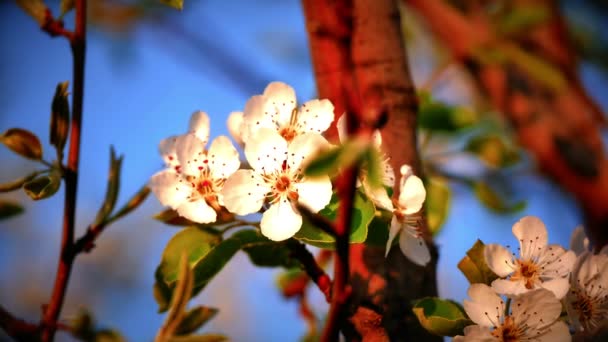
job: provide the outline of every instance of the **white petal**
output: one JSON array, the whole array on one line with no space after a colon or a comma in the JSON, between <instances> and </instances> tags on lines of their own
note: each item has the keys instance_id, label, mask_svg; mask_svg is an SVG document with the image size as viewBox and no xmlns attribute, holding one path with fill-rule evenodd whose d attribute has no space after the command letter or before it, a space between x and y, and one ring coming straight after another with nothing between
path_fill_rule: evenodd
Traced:
<instances>
[{"instance_id":1,"label":"white petal","mask_svg":"<svg viewBox=\"0 0 608 342\"><path fill-rule=\"evenodd\" d=\"M376 187L374 188L370 186L365 178L362 184L365 192L365 193L374 204L378 207L392 212L394 209L391 199L390 199L386 190L384 187Z\"/></svg>"},{"instance_id":2,"label":"white petal","mask_svg":"<svg viewBox=\"0 0 608 342\"><path fill-rule=\"evenodd\" d=\"M539 342L568 342L572 341L572 337L569 330L568 326L562 321L556 321L553 325L549 327L549 331L544 334L540 336L535 336Z\"/></svg>"},{"instance_id":3,"label":"white petal","mask_svg":"<svg viewBox=\"0 0 608 342\"><path fill-rule=\"evenodd\" d=\"M382 138L380 130L375 130L372 134L372 141L375 147L377 147L379 150L382 144Z\"/></svg>"},{"instance_id":4,"label":"white petal","mask_svg":"<svg viewBox=\"0 0 608 342\"><path fill-rule=\"evenodd\" d=\"M292 112L296 106L296 98L294 89L290 86L282 82L271 82L265 89L263 95L268 101L276 116L275 118L281 126L289 123Z\"/></svg>"},{"instance_id":5,"label":"white petal","mask_svg":"<svg viewBox=\"0 0 608 342\"><path fill-rule=\"evenodd\" d=\"M477 283L470 286L467 293L471 300L464 300L463 305L467 314L471 320L479 325L487 327L492 327L496 323L501 321L504 314L504 302L495 292L492 288L484 284Z\"/></svg>"},{"instance_id":6,"label":"white petal","mask_svg":"<svg viewBox=\"0 0 608 342\"><path fill-rule=\"evenodd\" d=\"M276 130L265 128L258 130L255 136L250 136L245 148L245 155L251 167L259 173L271 173L277 170L280 170L287 155L287 143L284 138L280 136Z\"/></svg>"},{"instance_id":7,"label":"white petal","mask_svg":"<svg viewBox=\"0 0 608 342\"><path fill-rule=\"evenodd\" d=\"M327 175L312 179L305 179L295 184L299 197L298 201L314 212L317 212L324 208L330 202L332 195L332 186L330 178Z\"/></svg>"},{"instance_id":8,"label":"white petal","mask_svg":"<svg viewBox=\"0 0 608 342\"><path fill-rule=\"evenodd\" d=\"M189 126L189 131L193 133L202 141L205 146L209 139L210 121L208 116L205 112L199 111L195 111L192 115L190 119Z\"/></svg>"},{"instance_id":9,"label":"white petal","mask_svg":"<svg viewBox=\"0 0 608 342\"><path fill-rule=\"evenodd\" d=\"M561 299L567 294L570 287L569 280L566 278L557 278L546 281L544 281L539 285L543 288L548 290L552 292L556 298Z\"/></svg>"},{"instance_id":10,"label":"white petal","mask_svg":"<svg viewBox=\"0 0 608 342\"><path fill-rule=\"evenodd\" d=\"M177 158L176 149L176 143L178 136L171 136L171 137L161 140L159 147L159 151L163 159L167 165L173 167L179 165Z\"/></svg>"},{"instance_id":11,"label":"white petal","mask_svg":"<svg viewBox=\"0 0 608 342\"><path fill-rule=\"evenodd\" d=\"M382 160L381 165L383 172L382 178L382 182L384 185L392 188L394 186L395 180L395 175L394 171L387 158L385 156Z\"/></svg>"},{"instance_id":12,"label":"white petal","mask_svg":"<svg viewBox=\"0 0 608 342\"><path fill-rule=\"evenodd\" d=\"M546 228L544 224L539 218L532 216L526 216L513 225L512 231L520 243L520 252L523 259L530 259L538 255L539 252L546 246L547 246L548 236Z\"/></svg>"},{"instance_id":13,"label":"white petal","mask_svg":"<svg viewBox=\"0 0 608 342\"><path fill-rule=\"evenodd\" d=\"M338 133L339 141L344 143L347 139L347 133L346 118L346 114L341 114L337 122L336 126Z\"/></svg>"},{"instance_id":14,"label":"white petal","mask_svg":"<svg viewBox=\"0 0 608 342\"><path fill-rule=\"evenodd\" d=\"M524 322L531 327L537 329L550 325L557 320L561 313L562 306L560 302L550 291L543 289L537 289L518 296L514 297L511 306L511 312L513 317L516 322Z\"/></svg>"},{"instance_id":15,"label":"white petal","mask_svg":"<svg viewBox=\"0 0 608 342\"><path fill-rule=\"evenodd\" d=\"M422 207L423 204L426 197L426 191L423 184L421 179L415 175L411 175L402 183L399 196L399 205L402 209L403 214L408 215L418 212Z\"/></svg>"},{"instance_id":16,"label":"white petal","mask_svg":"<svg viewBox=\"0 0 608 342\"><path fill-rule=\"evenodd\" d=\"M271 206L263 215L260 225L262 234L274 241L283 241L293 236L301 228L302 222L302 217L294 211L290 202L286 199L283 199Z\"/></svg>"},{"instance_id":17,"label":"white petal","mask_svg":"<svg viewBox=\"0 0 608 342\"><path fill-rule=\"evenodd\" d=\"M579 255L586 251L590 251L589 240L587 237L583 226L581 224L575 228L570 238L570 250L574 251L578 255Z\"/></svg>"},{"instance_id":18,"label":"white petal","mask_svg":"<svg viewBox=\"0 0 608 342\"><path fill-rule=\"evenodd\" d=\"M494 342L497 340L493 335L492 337L490 328L484 326L476 325L469 325L464 328L464 332L465 336L456 336L452 341L475 342Z\"/></svg>"},{"instance_id":19,"label":"white petal","mask_svg":"<svg viewBox=\"0 0 608 342\"><path fill-rule=\"evenodd\" d=\"M544 279L549 279L557 277L565 277L569 275L576 260L576 255L571 251L567 251L562 247L558 245L550 245L541 252L537 263L541 268L540 276Z\"/></svg>"},{"instance_id":20,"label":"white petal","mask_svg":"<svg viewBox=\"0 0 608 342\"><path fill-rule=\"evenodd\" d=\"M496 244L489 244L484 247L484 257L489 268L496 274L500 277L505 277L514 272L516 268L515 264L513 263L512 254L504 247L500 245Z\"/></svg>"},{"instance_id":21,"label":"white petal","mask_svg":"<svg viewBox=\"0 0 608 342\"><path fill-rule=\"evenodd\" d=\"M217 213L203 200L202 199L195 201L187 201L181 204L177 209L178 214L183 217L194 222L201 223L210 223L216 221Z\"/></svg>"},{"instance_id":22,"label":"white petal","mask_svg":"<svg viewBox=\"0 0 608 342\"><path fill-rule=\"evenodd\" d=\"M244 145L244 140L243 138L245 127L243 112L231 112L229 115L226 123L230 134L235 141L240 145Z\"/></svg>"},{"instance_id":23,"label":"white petal","mask_svg":"<svg viewBox=\"0 0 608 342\"><path fill-rule=\"evenodd\" d=\"M403 253L408 259L416 264L421 266L425 266L429 262L431 258L430 253L427 246L425 242L421 237L412 235L413 234L408 233L407 229L404 229L401 234L399 240L399 244L400 248Z\"/></svg>"},{"instance_id":24,"label":"white petal","mask_svg":"<svg viewBox=\"0 0 608 342\"><path fill-rule=\"evenodd\" d=\"M329 144L325 138L319 134L313 133L306 133L295 137L289 145L287 161L291 170L298 170L307 163L310 159L315 157L318 152L327 148Z\"/></svg>"},{"instance_id":25,"label":"white petal","mask_svg":"<svg viewBox=\"0 0 608 342\"><path fill-rule=\"evenodd\" d=\"M211 173L211 177L214 179L225 179L236 171L240 166L240 161L238 152L227 136L219 136L213 140L208 152L209 166Z\"/></svg>"},{"instance_id":26,"label":"white petal","mask_svg":"<svg viewBox=\"0 0 608 342\"><path fill-rule=\"evenodd\" d=\"M269 185L265 183L262 178L251 170L238 170L227 179L221 192L225 206L229 211L238 215L245 215L254 213L260 210L265 200L265 196L270 190Z\"/></svg>"},{"instance_id":27,"label":"white petal","mask_svg":"<svg viewBox=\"0 0 608 342\"><path fill-rule=\"evenodd\" d=\"M395 216L393 216L390 227L389 234L386 246L385 257L389 255L388 254L392 246L394 240L397 235L402 229L402 225L399 221Z\"/></svg>"},{"instance_id":28,"label":"white petal","mask_svg":"<svg viewBox=\"0 0 608 342\"><path fill-rule=\"evenodd\" d=\"M491 284L493 289L498 293L503 294L508 296L512 296L524 293L530 290L525 287L525 283L523 280L513 281L505 279L496 279Z\"/></svg>"},{"instance_id":29,"label":"white petal","mask_svg":"<svg viewBox=\"0 0 608 342\"><path fill-rule=\"evenodd\" d=\"M255 95L248 100L245 105L243 115L243 119L244 121L242 125L241 136L242 139L246 144L252 136L256 135L258 130L262 128L276 129L276 126L274 122L274 112L270 110L267 99L261 95Z\"/></svg>"},{"instance_id":30,"label":"white petal","mask_svg":"<svg viewBox=\"0 0 608 342\"><path fill-rule=\"evenodd\" d=\"M298 122L300 133L310 132L311 133L321 133L327 130L334 119L334 107L330 100L325 99L321 100L316 99L307 102L303 104L298 114L297 122Z\"/></svg>"},{"instance_id":31,"label":"white petal","mask_svg":"<svg viewBox=\"0 0 608 342\"><path fill-rule=\"evenodd\" d=\"M205 149L205 143L201 140L193 133L189 133L178 137L175 145L178 161L181 166L181 171L187 175L199 175L201 168L206 168L207 166L204 162L206 157L204 147Z\"/></svg>"},{"instance_id":32,"label":"white petal","mask_svg":"<svg viewBox=\"0 0 608 342\"><path fill-rule=\"evenodd\" d=\"M149 184L150 189L152 190L162 205L168 206L174 209L182 203L184 202L191 192L190 187L179 181L183 178L172 169L167 169L157 173L151 177Z\"/></svg>"}]
</instances>

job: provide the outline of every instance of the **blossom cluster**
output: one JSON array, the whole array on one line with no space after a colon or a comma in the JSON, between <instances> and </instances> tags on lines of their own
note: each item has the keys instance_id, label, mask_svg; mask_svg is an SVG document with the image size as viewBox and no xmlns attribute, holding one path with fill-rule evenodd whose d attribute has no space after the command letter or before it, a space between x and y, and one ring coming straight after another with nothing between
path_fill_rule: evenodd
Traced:
<instances>
[{"instance_id":1,"label":"blossom cluster","mask_svg":"<svg viewBox=\"0 0 608 342\"><path fill-rule=\"evenodd\" d=\"M485 246L484 257L488 266L498 277L489 286L485 284L472 284L467 293L472 300L464 300L465 311L475 324L467 326L464 330L464 336L456 336L455 341L571 341L571 330L576 336L589 337L606 328L608 323L608 247L596 255L590 251L582 227L576 229L571 242L571 250L566 250L561 246L548 243L547 229L541 220L531 215L523 218L514 225L512 230L519 243L519 255L512 253L505 247L495 244ZM569 326L560 317L565 308L567 314ZM500 295L506 296L506 302Z\"/></svg>"},{"instance_id":2,"label":"blossom cluster","mask_svg":"<svg viewBox=\"0 0 608 342\"><path fill-rule=\"evenodd\" d=\"M231 113L227 121L228 129L234 140L243 148L247 165L242 166L237 149L227 136L216 137L207 149L210 121L207 114L199 111L192 115L188 132L161 141L160 152L166 164L166 168L152 176L149 185L161 203L174 209L180 216L197 223L214 223L217 219L219 211L226 210L239 216L261 213L260 227L262 234L274 241L282 241L295 235L301 228L303 219L297 206L305 206L316 214L330 203L333 190L329 175L307 177L303 171L308 162L320 152L333 147L323 136L334 120L334 105L327 99L313 99L298 106L294 89L285 83L273 82L268 85L262 94L251 97L245 105L243 111ZM383 155L381 168L383 172L382 182L384 186L371 186L364 169L360 174L358 185L379 210L386 210L393 214L387 246L387 254L398 234L399 246L402 252L415 263L425 265L430 259L429 251L419 231L420 211L426 196L423 183L406 164L400 168L401 177L395 192L400 194L393 202L389 197L387 189L395 186L395 176L387 157ZM340 141L347 141L343 118L338 123ZM379 131L374 133L373 144L380 151L382 139Z\"/></svg>"}]
</instances>

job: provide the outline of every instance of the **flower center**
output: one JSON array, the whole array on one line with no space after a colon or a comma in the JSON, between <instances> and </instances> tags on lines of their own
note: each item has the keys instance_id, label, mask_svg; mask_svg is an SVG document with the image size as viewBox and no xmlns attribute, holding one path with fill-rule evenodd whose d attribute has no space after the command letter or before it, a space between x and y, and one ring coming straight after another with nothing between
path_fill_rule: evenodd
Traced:
<instances>
[{"instance_id":1,"label":"flower center","mask_svg":"<svg viewBox=\"0 0 608 342\"><path fill-rule=\"evenodd\" d=\"M511 316L507 316L505 319L503 324L491 332L492 336L503 342L515 342L520 340L520 332Z\"/></svg>"},{"instance_id":2,"label":"flower center","mask_svg":"<svg viewBox=\"0 0 608 342\"><path fill-rule=\"evenodd\" d=\"M291 126L284 127L279 130L279 134L288 142L290 142L294 139L297 134L296 130L290 125Z\"/></svg>"},{"instance_id":3,"label":"flower center","mask_svg":"<svg viewBox=\"0 0 608 342\"><path fill-rule=\"evenodd\" d=\"M201 199L205 200L208 205L217 210L220 208L217 196L217 189L221 188L225 180L223 179L212 179L208 168L200 168L200 174L197 176L186 176L186 179L190 184L192 188L192 194L187 198L191 201L195 201Z\"/></svg>"},{"instance_id":4,"label":"flower center","mask_svg":"<svg viewBox=\"0 0 608 342\"><path fill-rule=\"evenodd\" d=\"M514 281L524 280L526 289L533 289L535 284L539 279L539 269L537 265L533 261L529 260L520 260L516 260L517 270L513 274L510 279Z\"/></svg>"}]
</instances>

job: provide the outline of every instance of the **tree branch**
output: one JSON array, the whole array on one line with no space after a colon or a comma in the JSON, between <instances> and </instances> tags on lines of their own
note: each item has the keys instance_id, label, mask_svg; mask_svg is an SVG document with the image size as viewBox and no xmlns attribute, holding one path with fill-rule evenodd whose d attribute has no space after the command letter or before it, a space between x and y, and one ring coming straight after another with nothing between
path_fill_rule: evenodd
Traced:
<instances>
[{"instance_id":1,"label":"tree branch","mask_svg":"<svg viewBox=\"0 0 608 342\"><path fill-rule=\"evenodd\" d=\"M29 323L13 316L11 313L6 310L0 305L0 326L6 333L17 341L30 341L35 340L39 333L39 328L37 325Z\"/></svg>"},{"instance_id":2,"label":"tree branch","mask_svg":"<svg viewBox=\"0 0 608 342\"><path fill-rule=\"evenodd\" d=\"M311 279L325 296L327 301L330 302L331 298L331 287L332 283L330 278L317 262L312 254L307 250L305 245L294 239L290 239L287 245L290 249L292 256L300 262L309 279ZM306 283L308 283L308 279L304 279L300 282L303 286L297 286L299 294L303 294ZM296 295L295 291L291 290L287 295Z\"/></svg>"}]
</instances>

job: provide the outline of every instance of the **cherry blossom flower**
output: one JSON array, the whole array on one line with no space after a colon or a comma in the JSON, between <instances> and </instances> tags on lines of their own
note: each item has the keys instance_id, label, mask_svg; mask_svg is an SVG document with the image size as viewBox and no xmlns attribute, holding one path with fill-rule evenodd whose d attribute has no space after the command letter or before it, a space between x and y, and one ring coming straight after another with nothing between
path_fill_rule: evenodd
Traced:
<instances>
[{"instance_id":1,"label":"cherry blossom flower","mask_svg":"<svg viewBox=\"0 0 608 342\"><path fill-rule=\"evenodd\" d=\"M608 324L608 254L601 254L595 255L590 252L584 252L578 258L575 264L571 275L570 284L570 289L565 301L568 314L572 325L576 331L585 335L591 336L601 328L605 328Z\"/></svg>"},{"instance_id":2,"label":"cherry blossom flower","mask_svg":"<svg viewBox=\"0 0 608 342\"><path fill-rule=\"evenodd\" d=\"M226 179L238 169L240 165L238 152L227 137L220 136L213 140L207 152L205 148L209 135L209 119L206 113L198 111L193 114L190 121L190 131L185 134L164 139L160 144L160 152L168 168L153 175L149 183L151 189L162 204L170 207L183 217L195 222L202 223L216 222L217 212L224 203L220 192Z\"/></svg>"},{"instance_id":3,"label":"cherry blossom flower","mask_svg":"<svg viewBox=\"0 0 608 342\"><path fill-rule=\"evenodd\" d=\"M244 121L243 112L235 112L230 113L227 120L227 126L230 134L233 138L239 145L243 146L244 144L243 138L241 132L244 128Z\"/></svg>"},{"instance_id":4,"label":"cherry blossom flower","mask_svg":"<svg viewBox=\"0 0 608 342\"><path fill-rule=\"evenodd\" d=\"M417 214L421 209L426 197L426 191L420 178L412 174L411 168L407 165L403 165L400 170L401 174L399 198L395 203L386 249L386 255L388 255L394 239L399 235L399 246L404 255L413 262L422 266L426 265L430 260L430 253L419 229L420 216Z\"/></svg>"},{"instance_id":5,"label":"cherry blossom flower","mask_svg":"<svg viewBox=\"0 0 608 342\"><path fill-rule=\"evenodd\" d=\"M526 216L513 225L512 230L519 242L519 259L506 248L496 244L490 244L485 247L484 255L489 268L502 279L496 279L491 286L499 293L507 295L516 295L533 289L544 288L553 292L557 298L562 299L569 289L568 278L576 258L575 254L571 251L567 251L559 245L548 245L547 231L542 221L536 217Z\"/></svg>"},{"instance_id":6,"label":"cherry blossom flower","mask_svg":"<svg viewBox=\"0 0 608 342\"><path fill-rule=\"evenodd\" d=\"M589 240L582 225L578 225L575 229L572 234L570 240L570 248L577 256L583 254L584 252L588 252L592 251L591 245ZM608 254L608 244L600 250L599 254Z\"/></svg>"},{"instance_id":7,"label":"cherry blossom flower","mask_svg":"<svg viewBox=\"0 0 608 342\"><path fill-rule=\"evenodd\" d=\"M392 203L385 188L383 187L372 187L367 180L367 174L365 170L361 168L357 185L358 187L362 185L365 193L372 201L376 206L384 209L390 211L394 210ZM394 186L395 176L394 171L389 162L390 159L381 151L382 139L380 131L376 130L372 135L372 139L374 146L378 151L382 157L381 160L381 168L383 172L382 177L382 183L384 186L392 188ZM338 134L340 142L344 143L347 139L346 124L346 115L342 115L338 120L337 125Z\"/></svg>"},{"instance_id":8,"label":"cherry blossom flower","mask_svg":"<svg viewBox=\"0 0 608 342\"><path fill-rule=\"evenodd\" d=\"M247 143L250 137L254 136L259 129L268 128L275 130L290 144L297 136L307 133L315 133L320 134L327 130L334 119L334 106L328 99L316 99L305 102L301 107L297 109L296 97L294 89L285 83L279 82L272 82L265 89L263 94L254 96L246 103L242 117L242 124L238 124L238 113L233 116L233 132L241 131L236 135L240 136L239 140Z\"/></svg>"},{"instance_id":9,"label":"cherry blossom flower","mask_svg":"<svg viewBox=\"0 0 608 342\"><path fill-rule=\"evenodd\" d=\"M315 212L324 208L330 201L332 194L332 186L328 175L312 179L304 177L302 173L302 168L308 160L320 149L328 145L327 141L321 135L314 133L306 133L297 135L289 144L275 129L261 128L255 136L250 137L245 146L245 155L253 170L239 170L228 178L222 191L226 208L237 215L246 215L260 211L265 203L269 205L263 214L260 225L262 234L274 241L280 241L290 238L301 228L302 217L294 207L295 202L299 202Z\"/></svg>"},{"instance_id":10,"label":"cherry blossom flower","mask_svg":"<svg viewBox=\"0 0 608 342\"><path fill-rule=\"evenodd\" d=\"M458 336L454 337L454 342L467 341L508 341L512 342L523 341L572 341L567 325L558 319L561 312L561 303L550 291L543 289L534 290L514 297L510 306L510 312L506 312L506 305L502 298L489 286L477 283L470 286L468 293L471 300L464 300L464 307L467 314L476 325L470 325L464 328L464 336Z\"/></svg>"}]
</instances>

